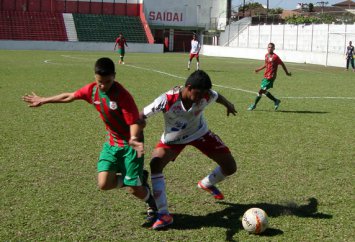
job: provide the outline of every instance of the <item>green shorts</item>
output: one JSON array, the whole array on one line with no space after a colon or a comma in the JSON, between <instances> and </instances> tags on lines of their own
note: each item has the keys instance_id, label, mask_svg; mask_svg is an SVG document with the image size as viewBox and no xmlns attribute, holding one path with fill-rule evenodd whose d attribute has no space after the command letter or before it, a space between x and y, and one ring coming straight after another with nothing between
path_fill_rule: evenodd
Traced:
<instances>
[{"instance_id":1,"label":"green shorts","mask_svg":"<svg viewBox=\"0 0 355 242\"><path fill-rule=\"evenodd\" d=\"M117 52L120 56L124 56L125 54L125 49L123 48L119 48L118 47Z\"/></svg>"},{"instance_id":2,"label":"green shorts","mask_svg":"<svg viewBox=\"0 0 355 242\"><path fill-rule=\"evenodd\" d=\"M132 147L127 145L123 147L113 146L106 142L104 144L98 160L97 167L98 172L108 171L112 172L121 173L124 178L123 183L128 186L142 186L142 178L144 162L144 156L137 158L136 151Z\"/></svg>"},{"instance_id":3,"label":"green shorts","mask_svg":"<svg viewBox=\"0 0 355 242\"><path fill-rule=\"evenodd\" d=\"M267 90L273 87L273 84L275 79L269 79L266 78L262 79L261 85L261 89L263 90Z\"/></svg>"}]
</instances>

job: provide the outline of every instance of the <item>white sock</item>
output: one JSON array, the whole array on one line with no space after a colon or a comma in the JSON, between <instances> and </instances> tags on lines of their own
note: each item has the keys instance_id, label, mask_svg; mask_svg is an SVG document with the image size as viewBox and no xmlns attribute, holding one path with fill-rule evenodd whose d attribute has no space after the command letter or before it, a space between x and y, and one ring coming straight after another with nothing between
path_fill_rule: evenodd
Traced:
<instances>
[{"instance_id":1,"label":"white sock","mask_svg":"<svg viewBox=\"0 0 355 242\"><path fill-rule=\"evenodd\" d=\"M208 187L214 185L219 182L225 179L226 177L222 172L221 168L219 165L217 168L204 178L203 178L201 182L203 185Z\"/></svg>"},{"instance_id":2,"label":"white sock","mask_svg":"<svg viewBox=\"0 0 355 242\"><path fill-rule=\"evenodd\" d=\"M188 61L188 68L190 68L190 65L191 61Z\"/></svg>"},{"instance_id":3,"label":"white sock","mask_svg":"<svg viewBox=\"0 0 355 242\"><path fill-rule=\"evenodd\" d=\"M197 64L197 70L199 70L200 64L199 66L199 62L197 62L196 66Z\"/></svg>"},{"instance_id":4,"label":"white sock","mask_svg":"<svg viewBox=\"0 0 355 242\"><path fill-rule=\"evenodd\" d=\"M169 214L167 201L165 185L165 179L163 174L161 173L157 174L153 174L151 175L152 187L153 192L155 201L157 206L158 212L158 213L163 214Z\"/></svg>"}]
</instances>

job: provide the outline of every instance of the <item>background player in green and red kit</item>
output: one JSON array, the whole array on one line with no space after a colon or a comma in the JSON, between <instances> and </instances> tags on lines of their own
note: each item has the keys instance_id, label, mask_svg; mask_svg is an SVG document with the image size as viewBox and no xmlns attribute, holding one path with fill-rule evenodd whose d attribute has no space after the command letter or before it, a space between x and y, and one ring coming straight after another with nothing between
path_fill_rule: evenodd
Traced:
<instances>
[{"instance_id":1,"label":"background player in green and red kit","mask_svg":"<svg viewBox=\"0 0 355 242\"><path fill-rule=\"evenodd\" d=\"M119 64L124 64L125 48L125 46L129 47L128 46L126 42L126 40L123 36L122 33L120 33L118 38L116 38L114 49L114 51L115 51L117 47L117 51L120 56Z\"/></svg>"},{"instance_id":2,"label":"background player in green and red kit","mask_svg":"<svg viewBox=\"0 0 355 242\"><path fill-rule=\"evenodd\" d=\"M148 219L153 218L156 207L148 185L146 181L148 174L143 172L144 161L143 130L145 123L139 120L139 112L131 94L120 84L115 79L115 67L113 61L108 58L99 58L95 64L95 82L86 85L75 92L65 93L49 97L40 97L35 94L23 96L23 100L28 103L30 107L37 107L49 103L68 103L77 100L84 100L93 105L99 113L101 118L105 124L107 132L107 140L104 144L97 163L98 175L98 187L102 190L109 190L118 187L126 186L127 190L136 197L142 200L148 204Z\"/></svg>"},{"instance_id":3,"label":"background player in green and red kit","mask_svg":"<svg viewBox=\"0 0 355 242\"><path fill-rule=\"evenodd\" d=\"M286 75L291 76L291 74L287 69L285 65L279 57L279 56L274 53L275 47L274 43L269 43L268 46L268 52L265 56L265 64L261 67L255 70L255 73L257 73L265 68L264 77L262 80L260 89L254 103L249 106L248 110L251 111L255 109L257 104L260 100L262 96L262 94L264 94L270 99L274 102L274 109L277 110L281 101L273 96L268 90L273 87L273 84L276 78L277 74L278 65L282 66L286 74Z\"/></svg>"},{"instance_id":4,"label":"background player in green and red kit","mask_svg":"<svg viewBox=\"0 0 355 242\"><path fill-rule=\"evenodd\" d=\"M216 102L226 107L227 111L227 115L231 114L236 115L236 111L233 104L220 94L211 89L212 85L210 78L204 71L196 71L188 77L183 87L177 87L157 97L150 105L146 106L140 114L142 119L147 118L161 112L164 114L165 128L159 143L155 147L150 164L151 172L152 187L158 210L158 216L152 227L154 229L159 229L167 226L173 223L173 217L169 213L165 185L165 179L163 173L163 168L177 157L187 145L194 146L208 157L217 163L218 165L210 174L198 182L198 187L212 194L214 198L220 200L225 198L215 185L237 171L236 163L229 149L218 136L209 130L203 114L204 109L212 103Z\"/></svg>"}]
</instances>

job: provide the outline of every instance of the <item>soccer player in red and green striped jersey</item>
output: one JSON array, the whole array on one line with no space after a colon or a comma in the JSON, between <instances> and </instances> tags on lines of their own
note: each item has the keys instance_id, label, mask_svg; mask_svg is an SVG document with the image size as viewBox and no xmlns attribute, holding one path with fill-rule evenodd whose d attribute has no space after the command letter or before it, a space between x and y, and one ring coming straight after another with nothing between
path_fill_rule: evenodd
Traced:
<instances>
[{"instance_id":1,"label":"soccer player in red and green striped jersey","mask_svg":"<svg viewBox=\"0 0 355 242\"><path fill-rule=\"evenodd\" d=\"M125 50L125 46L128 47L126 40L121 32L119 35L119 37L117 37L115 43L114 50L115 52L117 46L117 51L120 56L119 64L125 64L124 62Z\"/></svg>"},{"instance_id":2,"label":"soccer player in red and green striped jersey","mask_svg":"<svg viewBox=\"0 0 355 242\"><path fill-rule=\"evenodd\" d=\"M143 133L145 122L139 119L139 114L138 109L131 94L119 83L115 79L115 67L113 61L108 58L99 58L95 64L95 81L86 85L75 92L65 93L48 97L44 97L38 96L34 93L23 96L23 100L28 103L30 107L38 107L48 103L68 103L77 100L84 100L93 105L99 113L101 118L105 124L107 133L107 140L104 144L97 163L98 175L98 185L101 190L109 190L118 187L126 186L128 191L148 204L148 219L153 218L156 206L147 183L147 173L143 171L144 162Z\"/></svg>"},{"instance_id":3,"label":"soccer player in red and green striped jersey","mask_svg":"<svg viewBox=\"0 0 355 242\"><path fill-rule=\"evenodd\" d=\"M248 110L251 111L255 109L263 94L265 95L274 102L274 107L275 111L277 110L279 106L281 101L273 96L268 90L273 87L273 84L276 78L277 74L278 65L281 65L286 74L286 75L291 76L291 72L288 72L288 71L285 65L278 55L277 56L274 52L275 48L275 44L273 43L269 43L268 46L268 52L265 56L265 62L263 66L255 70L255 74L262 70L266 68L265 72L264 73L264 77L262 80L260 88L256 97L254 103L249 106Z\"/></svg>"}]
</instances>

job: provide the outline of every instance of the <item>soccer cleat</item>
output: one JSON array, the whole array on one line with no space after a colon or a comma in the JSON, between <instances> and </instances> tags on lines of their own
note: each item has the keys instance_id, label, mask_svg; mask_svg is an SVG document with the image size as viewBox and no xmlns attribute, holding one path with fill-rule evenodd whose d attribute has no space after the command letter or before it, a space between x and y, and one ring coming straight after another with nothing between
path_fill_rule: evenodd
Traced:
<instances>
[{"instance_id":1,"label":"soccer cleat","mask_svg":"<svg viewBox=\"0 0 355 242\"><path fill-rule=\"evenodd\" d=\"M224 196L218 188L212 185L212 186L207 187L203 185L201 181L198 182L198 187L208 192L213 195L215 199L219 200L223 200L224 198Z\"/></svg>"},{"instance_id":2,"label":"soccer cleat","mask_svg":"<svg viewBox=\"0 0 355 242\"><path fill-rule=\"evenodd\" d=\"M147 213L146 220L152 222L156 220L157 218L157 209L153 207L148 207L147 209Z\"/></svg>"},{"instance_id":3,"label":"soccer cleat","mask_svg":"<svg viewBox=\"0 0 355 242\"><path fill-rule=\"evenodd\" d=\"M281 102L279 99L277 99L274 104L275 105L274 108L275 111L278 109Z\"/></svg>"},{"instance_id":4,"label":"soccer cleat","mask_svg":"<svg viewBox=\"0 0 355 242\"><path fill-rule=\"evenodd\" d=\"M125 63L126 62L122 62L123 66Z\"/></svg>"},{"instance_id":5,"label":"soccer cleat","mask_svg":"<svg viewBox=\"0 0 355 242\"><path fill-rule=\"evenodd\" d=\"M251 104L247 110L250 111L254 110L256 107L255 103L254 105L253 103L252 106Z\"/></svg>"},{"instance_id":6,"label":"soccer cleat","mask_svg":"<svg viewBox=\"0 0 355 242\"><path fill-rule=\"evenodd\" d=\"M168 214L158 214L158 217L154 224L153 223L152 229L161 229L170 225L173 223L173 219L172 215Z\"/></svg>"}]
</instances>

